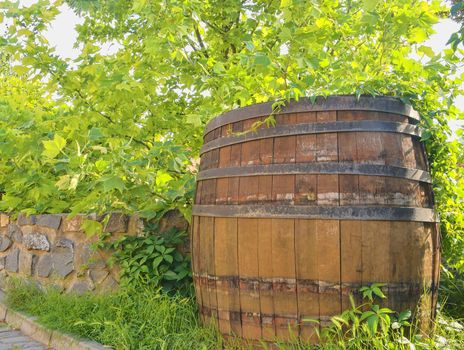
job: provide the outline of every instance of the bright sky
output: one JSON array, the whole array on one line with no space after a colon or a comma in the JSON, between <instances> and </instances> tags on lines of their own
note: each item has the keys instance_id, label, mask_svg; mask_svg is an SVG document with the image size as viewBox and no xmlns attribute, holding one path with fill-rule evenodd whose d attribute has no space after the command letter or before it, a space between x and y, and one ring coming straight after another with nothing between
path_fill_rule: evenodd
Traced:
<instances>
[{"instance_id":1,"label":"bright sky","mask_svg":"<svg viewBox=\"0 0 464 350\"><path fill-rule=\"evenodd\" d=\"M61 7L61 12L57 17L47 32L47 39L49 40L50 44L56 47L56 51L61 57L74 58L78 55L78 50L73 48L77 35L76 31L74 29L75 25L82 23L82 19L77 16L66 4ZM432 47L435 52L443 51L450 36L459 29L459 25L455 22L449 19L440 22L434 28L436 32L425 44ZM464 96L460 96L457 102L457 106L462 110L464 110ZM32 3L36 2L36 0L20 0L21 4L28 6ZM110 52L112 47L107 47Z\"/></svg>"}]
</instances>

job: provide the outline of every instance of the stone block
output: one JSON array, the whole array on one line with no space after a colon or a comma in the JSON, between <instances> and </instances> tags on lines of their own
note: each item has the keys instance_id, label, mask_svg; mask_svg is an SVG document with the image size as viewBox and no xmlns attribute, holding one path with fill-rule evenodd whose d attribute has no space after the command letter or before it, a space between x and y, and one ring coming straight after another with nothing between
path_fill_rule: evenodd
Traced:
<instances>
[{"instance_id":1,"label":"stone block","mask_svg":"<svg viewBox=\"0 0 464 350\"><path fill-rule=\"evenodd\" d=\"M81 226L83 222L83 216L81 215L77 215L72 218L65 217L63 220L63 224L62 229L65 232L80 232L81 230Z\"/></svg>"},{"instance_id":2,"label":"stone block","mask_svg":"<svg viewBox=\"0 0 464 350\"><path fill-rule=\"evenodd\" d=\"M88 273L90 278L94 284L99 284L109 275L109 271L105 269L90 269Z\"/></svg>"},{"instance_id":3,"label":"stone block","mask_svg":"<svg viewBox=\"0 0 464 350\"><path fill-rule=\"evenodd\" d=\"M76 280L69 289L69 292L72 293L79 294L83 294L91 291L95 288L91 282L84 280Z\"/></svg>"},{"instance_id":4,"label":"stone block","mask_svg":"<svg viewBox=\"0 0 464 350\"><path fill-rule=\"evenodd\" d=\"M68 239L64 238L60 238L56 243L51 253L53 270L58 276L63 278L69 275L74 269L74 245L72 241Z\"/></svg>"},{"instance_id":5,"label":"stone block","mask_svg":"<svg viewBox=\"0 0 464 350\"><path fill-rule=\"evenodd\" d=\"M49 254L40 257L37 263L37 267L36 268L37 272L37 276L46 278L50 276L53 267L52 256Z\"/></svg>"},{"instance_id":6,"label":"stone block","mask_svg":"<svg viewBox=\"0 0 464 350\"><path fill-rule=\"evenodd\" d=\"M53 331L51 337L50 341L49 346L54 349L79 350L83 350L86 349L81 346L79 340L71 336L63 334L63 333L57 331Z\"/></svg>"},{"instance_id":7,"label":"stone block","mask_svg":"<svg viewBox=\"0 0 464 350\"><path fill-rule=\"evenodd\" d=\"M26 225L35 225L37 220L37 219L36 215L28 215L21 213L18 215L17 224L21 226Z\"/></svg>"},{"instance_id":8,"label":"stone block","mask_svg":"<svg viewBox=\"0 0 464 350\"><path fill-rule=\"evenodd\" d=\"M23 234L22 231L18 225L14 224L9 224L8 227L7 234L8 238L9 238L15 242L20 243L22 243Z\"/></svg>"},{"instance_id":9,"label":"stone block","mask_svg":"<svg viewBox=\"0 0 464 350\"><path fill-rule=\"evenodd\" d=\"M108 221L105 226L104 231L110 233L120 233L127 232L128 223L129 219L128 216L122 213L111 213Z\"/></svg>"},{"instance_id":10,"label":"stone block","mask_svg":"<svg viewBox=\"0 0 464 350\"><path fill-rule=\"evenodd\" d=\"M34 254L32 254L32 273L31 271L32 276L35 276L36 275L37 265L39 258L39 256Z\"/></svg>"},{"instance_id":11,"label":"stone block","mask_svg":"<svg viewBox=\"0 0 464 350\"><path fill-rule=\"evenodd\" d=\"M8 276L7 272L5 271L0 271L0 289L5 289L6 287Z\"/></svg>"},{"instance_id":12,"label":"stone block","mask_svg":"<svg viewBox=\"0 0 464 350\"><path fill-rule=\"evenodd\" d=\"M49 345L52 333L52 331L47 329L36 322L35 318L27 316L12 310L8 309L5 319L7 323L15 328L19 329L23 334L47 346Z\"/></svg>"},{"instance_id":13,"label":"stone block","mask_svg":"<svg viewBox=\"0 0 464 350\"><path fill-rule=\"evenodd\" d=\"M106 267L104 260L98 251L95 251L90 243L82 243L77 246L75 250L76 254L76 260L75 262L80 269L102 269Z\"/></svg>"},{"instance_id":14,"label":"stone block","mask_svg":"<svg viewBox=\"0 0 464 350\"><path fill-rule=\"evenodd\" d=\"M19 257L19 272L28 276L32 276L32 267L33 255L27 252L23 251L21 251Z\"/></svg>"},{"instance_id":15,"label":"stone block","mask_svg":"<svg viewBox=\"0 0 464 350\"><path fill-rule=\"evenodd\" d=\"M118 283L112 275L108 275L100 284L98 287L98 290L103 291L112 291L118 288L119 284Z\"/></svg>"},{"instance_id":16,"label":"stone block","mask_svg":"<svg viewBox=\"0 0 464 350\"><path fill-rule=\"evenodd\" d=\"M38 215L36 221L36 225L44 227L46 227L57 230L60 226L62 218L62 215L58 214L41 214L43 215Z\"/></svg>"},{"instance_id":17,"label":"stone block","mask_svg":"<svg viewBox=\"0 0 464 350\"><path fill-rule=\"evenodd\" d=\"M74 251L74 243L72 240L65 238L60 238L56 241L55 245L56 247L60 247L69 249L73 251Z\"/></svg>"},{"instance_id":18,"label":"stone block","mask_svg":"<svg viewBox=\"0 0 464 350\"><path fill-rule=\"evenodd\" d=\"M0 236L0 252L4 252L5 251L9 248L10 248L11 244L12 244L12 240L7 236Z\"/></svg>"},{"instance_id":19,"label":"stone block","mask_svg":"<svg viewBox=\"0 0 464 350\"><path fill-rule=\"evenodd\" d=\"M10 272L18 272L19 264L19 252L20 252L18 248L15 248L6 256L5 269Z\"/></svg>"},{"instance_id":20,"label":"stone block","mask_svg":"<svg viewBox=\"0 0 464 350\"><path fill-rule=\"evenodd\" d=\"M113 348L111 347L102 345L93 341L85 340L83 341L81 341L80 344L81 345L83 350L112 350Z\"/></svg>"},{"instance_id":21,"label":"stone block","mask_svg":"<svg viewBox=\"0 0 464 350\"><path fill-rule=\"evenodd\" d=\"M10 219L8 215L2 213L1 215L0 213L0 227L6 227L9 223Z\"/></svg>"},{"instance_id":22,"label":"stone block","mask_svg":"<svg viewBox=\"0 0 464 350\"><path fill-rule=\"evenodd\" d=\"M83 243L85 244L80 244L76 249L78 260L77 264L85 264L87 265L90 259L94 254L94 252L91 248L91 244L87 243Z\"/></svg>"},{"instance_id":23,"label":"stone block","mask_svg":"<svg viewBox=\"0 0 464 350\"><path fill-rule=\"evenodd\" d=\"M0 257L0 270L3 270L5 267L6 256L2 256L4 257Z\"/></svg>"},{"instance_id":24,"label":"stone block","mask_svg":"<svg viewBox=\"0 0 464 350\"><path fill-rule=\"evenodd\" d=\"M143 231L143 221L137 214L133 214L129 219L127 230L128 235L132 235L139 236Z\"/></svg>"},{"instance_id":25,"label":"stone block","mask_svg":"<svg viewBox=\"0 0 464 350\"><path fill-rule=\"evenodd\" d=\"M174 227L180 230L184 230L184 231L188 230L189 225L188 222L179 210L171 210L167 212L166 212L163 217L160 221L160 226L159 231L161 232L165 232Z\"/></svg>"},{"instance_id":26,"label":"stone block","mask_svg":"<svg viewBox=\"0 0 464 350\"><path fill-rule=\"evenodd\" d=\"M32 233L24 235L23 239L23 243L28 250L35 250L50 251L50 244L48 238L45 234L39 233Z\"/></svg>"},{"instance_id":27,"label":"stone block","mask_svg":"<svg viewBox=\"0 0 464 350\"><path fill-rule=\"evenodd\" d=\"M47 346L50 342L52 331L39 324L28 319L22 322L20 330L24 334L25 334L36 341Z\"/></svg>"},{"instance_id":28,"label":"stone block","mask_svg":"<svg viewBox=\"0 0 464 350\"><path fill-rule=\"evenodd\" d=\"M8 309L8 308L2 301L0 304L0 322L5 322L6 316Z\"/></svg>"}]
</instances>

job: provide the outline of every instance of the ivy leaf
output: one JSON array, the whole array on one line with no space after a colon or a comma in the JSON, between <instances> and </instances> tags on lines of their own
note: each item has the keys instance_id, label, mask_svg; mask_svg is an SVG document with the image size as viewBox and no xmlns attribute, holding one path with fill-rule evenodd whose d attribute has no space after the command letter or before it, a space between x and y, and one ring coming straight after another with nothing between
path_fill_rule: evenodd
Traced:
<instances>
[{"instance_id":1,"label":"ivy leaf","mask_svg":"<svg viewBox=\"0 0 464 350\"><path fill-rule=\"evenodd\" d=\"M66 145L66 140L62 137L60 135L56 134L53 140L46 141L42 141L44 146L44 151L41 153L48 158L52 159L56 157L63 149Z\"/></svg>"}]
</instances>

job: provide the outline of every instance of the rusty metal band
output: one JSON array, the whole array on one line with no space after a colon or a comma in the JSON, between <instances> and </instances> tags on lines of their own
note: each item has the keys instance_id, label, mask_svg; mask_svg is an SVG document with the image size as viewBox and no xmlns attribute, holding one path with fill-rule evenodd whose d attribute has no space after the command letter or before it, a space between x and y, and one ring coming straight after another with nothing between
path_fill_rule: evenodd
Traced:
<instances>
[{"instance_id":1,"label":"rusty metal band","mask_svg":"<svg viewBox=\"0 0 464 350\"><path fill-rule=\"evenodd\" d=\"M219 178L248 176L294 174L346 174L359 175L382 176L402 178L412 180L428 183L432 182L431 175L427 172L422 170L400 167L375 164L341 163L335 162L316 162L312 163L271 164L263 165L251 165L240 167L217 168L200 171L196 180L203 180Z\"/></svg>"},{"instance_id":2,"label":"rusty metal band","mask_svg":"<svg viewBox=\"0 0 464 350\"><path fill-rule=\"evenodd\" d=\"M328 293L340 293L348 295L350 293L357 293L359 289L362 285L369 285L376 282L369 282L365 281L361 282L333 282L320 280L308 279L285 278L241 277L237 275L222 276L212 275L204 273L193 272L192 277L196 281L201 285L205 285L212 286L217 289L226 289L239 288L240 290L253 292L260 291L293 291L297 289L304 292L310 292L317 293L321 292ZM424 292L432 292L437 291L437 285L430 279L430 283L426 285L414 281L401 283L391 282L386 282L386 284L382 289L391 293L406 293L413 290L419 293Z\"/></svg>"},{"instance_id":3,"label":"rusty metal band","mask_svg":"<svg viewBox=\"0 0 464 350\"><path fill-rule=\"evenodd\" d=\"M285 205L277 204L275 205L263 204L257 205L193 205L193 215L199 216L220 217L263 218L283 218L306 219L350 220L395 221L436 222L437 218L433 209L425 208L401 207L376 207L354 206L316 206L294 205Z\"/></svg>"},{"instance_id":4,"label":"rusty metal band","mask_svg":"<svg viewBox=\"0 0 464 350\"><path fill-rule=\"evenodd\" d=\"M256 132L247 133L218 138L204 144L201 150L201 154L214 149L247 141L257 140L274 137L278 137L298 135L326 133L349 132L381 132L400 133L420 137L421 135L419 127L414 125L396 122L380 121L369 121L364 120L360 121L341 121L320 123L285 125L260 129Z\"/></svg>"},{"instance_id":5,"label":"rusty metal band","mask_svg":"<svg viewBox=\"0 0 464 350\"><path fill-rule=\"evenodd\" d=\"M391 97L380 97L362 96L358 99L354 96L348 95L346 96L340 96L318 97L313 104L309 98L300 98L299 101L291 101L281 108L278 114L325 111L372 111L389 113L403 115L415 121L419 121L419 115L410 105L404 104L401 100ZM274 102L257 104L233 110L225 113L215 118L208 123L205 129L205 134L221 126L248 119L265 116L269 116L273 111L272 106Z\"/></svg>"}]
</instances>

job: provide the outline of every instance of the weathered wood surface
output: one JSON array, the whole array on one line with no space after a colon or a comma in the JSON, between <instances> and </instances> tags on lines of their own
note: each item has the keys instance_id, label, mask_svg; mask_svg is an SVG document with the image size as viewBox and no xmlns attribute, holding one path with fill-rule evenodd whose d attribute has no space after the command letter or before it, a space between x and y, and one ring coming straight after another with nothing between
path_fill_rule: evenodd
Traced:
<instances>
[{"instance_id":1,"label":"weathered wood surface","mask_svg":"<svg viewBox=\"0 0 464 350\"><path fill-rule=\"evenodd\" d=\"M212 121L206 131L196 195L192 228L192 247L194 279L198 305L204 322L217 322L221 333L238 335L251 340L290 337L289 329L303 338L315 341L315 324L302 322L304 318L319 319L322 326L334 315L349 307L349 294L353 293L359 303L357 291L361 286L377 282L386 283L387 300L384 304L396 310L423 308L419 316L425 326L434 315L439 275L439 234L433 209L433 197L426 158L416 125L419 117L410 107L390 98L364 98L358 103L351 97L334 97L325 102L320 100L312 107L305 101L300 105L294 103L276 117L276 126L268 128L262 125L257 132L244 133L265 118L269 105L261 105L230 112Z\"/></svg>"}]
</instances>

